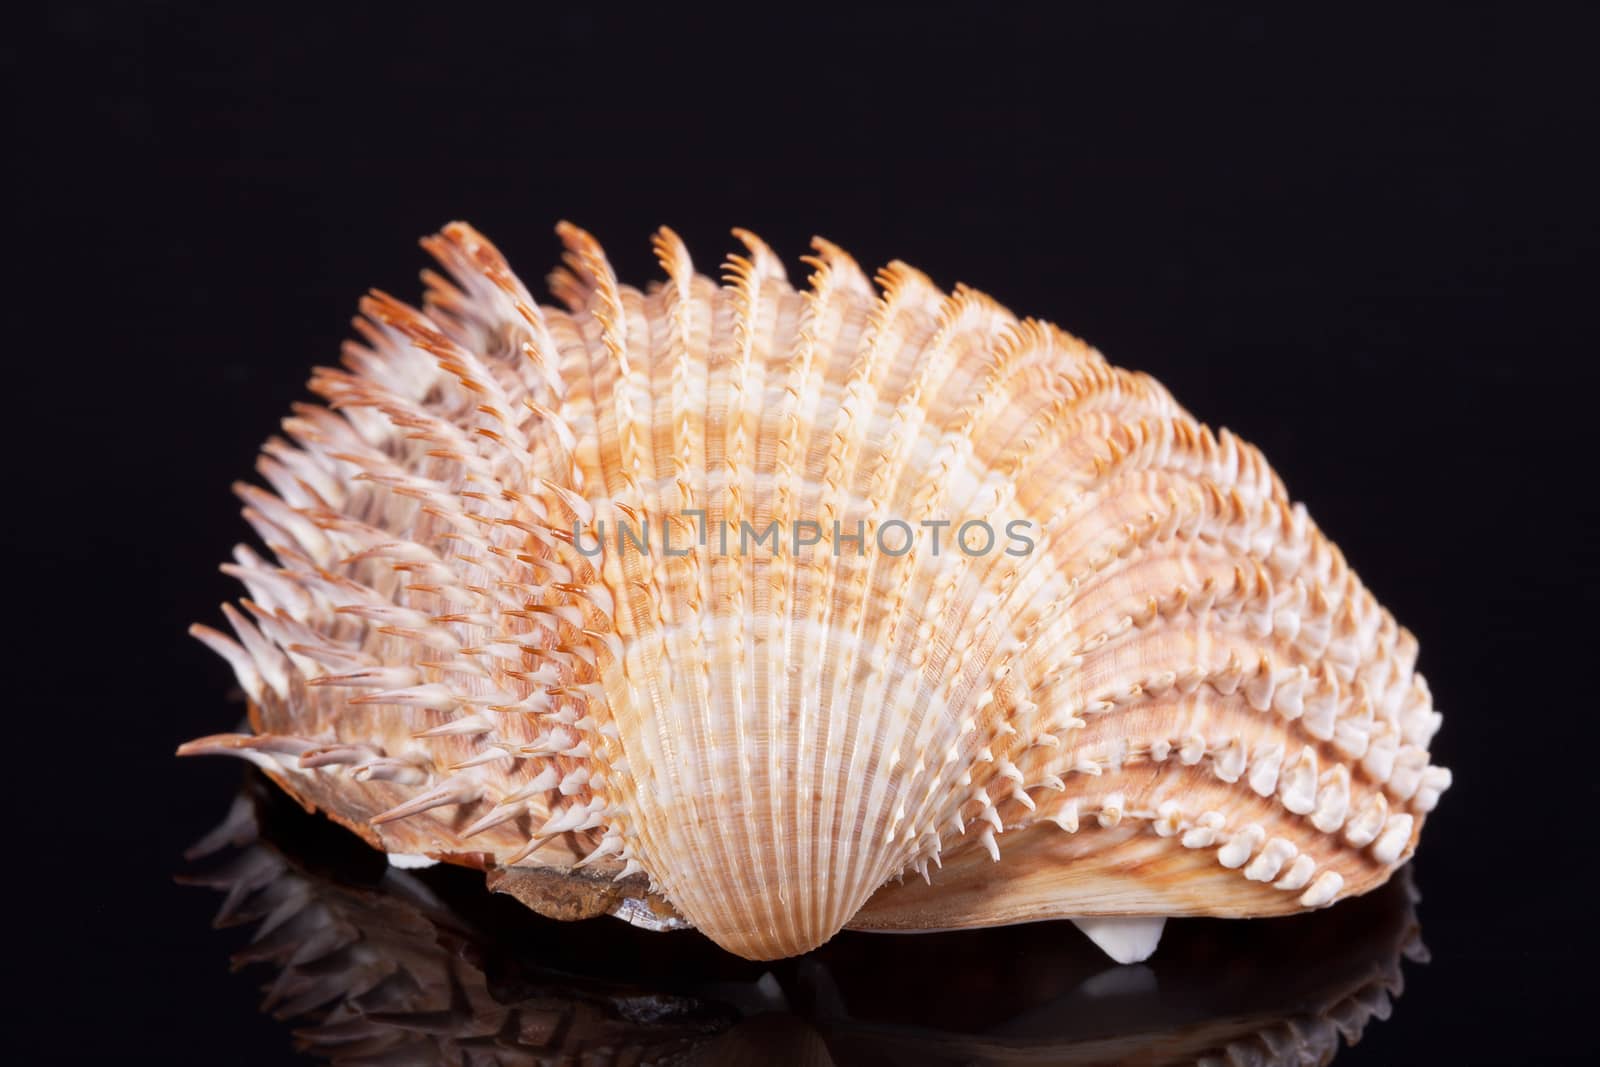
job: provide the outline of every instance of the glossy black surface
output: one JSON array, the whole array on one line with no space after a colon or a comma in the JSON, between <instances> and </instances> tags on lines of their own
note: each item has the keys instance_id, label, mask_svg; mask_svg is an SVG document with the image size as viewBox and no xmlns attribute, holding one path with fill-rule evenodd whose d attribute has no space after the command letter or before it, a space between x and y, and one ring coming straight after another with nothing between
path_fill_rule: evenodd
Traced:
<instances>
[{"instance_id":1,"label":"glossy black surface","mask_svg":"<svg viewBox=\"0 0 1600 1067\"><path fill-rule=\"evenodd\" d=\"M1600 545L1594 484L1597 240L1593 19L1579 8L1244 14L1138 5L1085 11L733 9L418 10L62 3L14 18L3 41L12 193L5 354L5 798L10 988L0 1042L16 1062L298 1063L289 1025L256 1010L271 963L230 975L226 959L248 936L209 928L218 895L174 883L183 850L221 818L238 787L237 766L172 760L178 742L233 725L228 669L183 633L237 590L215 567L247 532L228 493L319 362L332 361L366 286L415 295L419 236L458 216L488 232L533 286L558 254L549 227L565 216L596 232L628 280L656 277L647 235L668 222L711 269L741 224L791 261L821 232L872 266L900 256L946 286L960 279L1090 339L1116 362L1153 373L1197 416L1257 443L1385 605L1421 639L1421 662L1446 721L1434 749L1457 779L1424 833L1414 875L1431 963L1402 965L1406 992L1338 1063L1585 1061L1593 1055L1594 618ZM977 1041L1010 1040L1038 1050L1180 1030L1237 1009L1251 1018L1302 1009L1361 962L1394 917L1379 897L1288 924L1224 931L1175 923L1149 970L1106 974L1069 927L1035 927L922 941L851 937L772 973L792 1016L759 1019L745 988L760 977L682 936L665 948L615 925L491 934L478 971L504 1011L581 986L602 1020L624 986L710 1005L677 1021L721 1050L824 1047L835 1062L871 1062L885 1041L910 1063L933 1053L980 1060ZM437 891L473 919L448 944L482 946L508 901L466 902L451 885Z\"/></svg>"},{"instance_id":2,"label":"glossy black surface","mask_svg":"<svg viewBox=\"0 0 1600 1067\"><path fill-rule=\"evenodd\" d=\"M232 962L265 985L262 1010L283 1022L309 1057L337 1062L532 1063L543 1057L613 1056L622 1062L724 1063L744 1057L770 1063L1175 1062L1321 1062L1389 1016L1405 984L1401 962L1426 962L1409 867L1380 891L1324 912L1256 923L1198 920L1174 925L1159 954L1145 965L1115 966L1065 923L917 936L843 934L803 958L759 964L730 957L691 932L650 933L607 918L571 924L543 919L507 898L487 894L477 873L446 867L400 872L344 831L305 813L253 772L217 827L189 853L197 867L182 879L223 893L217 924L254 928Z\"/></svg>"}]
</instances>

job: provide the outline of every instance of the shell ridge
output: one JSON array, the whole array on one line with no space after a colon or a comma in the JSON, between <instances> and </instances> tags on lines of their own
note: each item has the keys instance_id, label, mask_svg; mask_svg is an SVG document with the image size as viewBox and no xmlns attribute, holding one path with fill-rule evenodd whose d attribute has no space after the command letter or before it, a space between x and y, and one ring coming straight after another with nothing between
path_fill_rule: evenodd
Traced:
<instances>
[{"instance_id":1,"label":"shell ridge","mask_svg":"<svg viewBox=\"0 0 1600 1067\"><path fill-rule=\"evenodd\" d=\"M789 360L785 392L788 414L779 448L778 489L782 513L799 517L810 514L795 503L808 487L806 427L816 424L816 409L805 402L820 406L823 387L813 377L820 373L816 357L827 343L817 335L826 325L825 312L834 304L837 280L826 258L806 257L813 269L808 289L801 292L803 306ZM824 920L816 887L819 842L817 802L813 799L814 773L824 749L808 730L816 716L816 690L813 673L814 656L794 655L801 667L797 672L784 671L786 700L796 725L796 752L802 759L815 748L816 759L796 777L800 790L795 802L799 825L796 846L796 862L802 886L804 918L808 928L817 929ZM783 635L775 655L786 657L799 651L798 642L809 640L810 599L802 593L801 580L810 577L805 592L813 594L818 548L797 546L793 564L780 563ZM833 316L843 326L843 315Z\"/></svg>"},{"instance_id":2,"label":"shell ridge","mask_svg":"<svg viewBox=\"0 0 1600 1067\"><path fill-rule=\"evenodd\" d=\"M837 916L876 887L859 884L866 877L880 881L890 872L876 872L878 836L872 832L873 807L862 804L862 793L869 781L879 785L878 767L883 756L883 730L894 718L877 710L872 720L862 715L858 680L876 668L864 639L867 599L879 553L837 554L834 558L835 579L824 624L839 644L839 661L823 674L828 715L853 725L876 720L870 733L853 727L851 743L829 791L841 795L836 836L847 846L859 840L866 853L846 847L837 848L826 879L829 916ZM920 292L914 274L891 266L878 274L881 291L868 317L863 341L850 365L840 409L843 422L823 476L825 486L833 487L836 502L826 505L829 511L848 513L859 505L865 508L863 536L874 538L880 521L869 496L863 500L858 490L862 481L871 478L872 454L856 446L868 441L877 420L880 392L895 364L895 354L910 347L902 331L901 317L917 315Z\"/></svg>"},{"instance_id":3,"label":"shell ridge","mask_svg":"<svg viewBox=\"0 0 1600 1067\"><path fill-rule=\"evenodd\" d=\"M723 292L732 312L731 341L723 446L727 472L723 516L730 536L742 540L746 522L754 516L755 474L747 457L750 444L749 422L756 409L749 397L764 395L765 363L754 358L759 315L768 308L762 299L761 272L753 261L733 253L725 260ZM759 730L752 731L757 710L755 678L742 667L755 665L745 649L755 647L752 612L745 605L746 568L742 547L738 553L720 552L721 569L727 578L726 597L719 597L720 616L728 620L726 631L733 643L727 677L732 697L731 717L734 729L733 758L743 817L752 820L760 809L753 763ZM781 935L774 893L769 878L776 873L762 860L760 836L748 834L739 874L754 882L753 915L769 938ZM780 793L768 785L769 803L780 803ZM768 747L775 745L776 735L769 732L763 739ZM782 847L781 837L767 843L775 849Z\"/></svg>"},{"instance_id":4,"label":"shell ridge","mask_svg":"<svg viewBox=\"0 0 1600 1067\"><path fill-rule=\"evenodd\" d=\"M704 502L704 441L692 432L692 422L704 427L706 419L694 409L709 402L705 360L692 358L704 345L714 314L708 290L699 285L687 252L675 233L663 227L655 247L670 280L663 293L668 309L668 340L662 359L670 365L672 453L670 463L680 517ZM706 780L701 754L710 749L712 703L704 644L704 619L710 599L708 574L699 551L692 550L665 562L671 599L678 607L662 629L663 657L685 665L674 673L673 695L666 699L652 726L665 745L668 725L682 718L686 751L670 771L675 777L681 766L690 771L691 783ZM667 848L687 857L695 869L717 872L726 861L717 845L682 831L673 815L657 812L665 827L640 826L648 845L647 868L658 870L670 897L683 894L675 872L668 878L660 862ZM715 814L701 811L701 798L692 786L674 785L673 792L696 823ZM723 880L715 877L709 889L714 906L726 912L731 907ZM659 769L646 762L638 773L654 777ZM657 828L667 833L665 842L652 840ZM675 522L680 544L686 531ZM677 717L677 710L686 704L687 713Z\"/></svg>"},{"instance_id":5,"label":"shell ridge","mask_svg":"<svg viewBox=\"0 0 1600 1067\"><path fill-rule=\"evenodd\" d=\"M827 293L834 298L820 305L831 310L836 300L839 327L822 359L813 364L820 374L818 405L807 448L807 491L803 513L815 516L825 540L813 550L809 570L804 633L823 641L830 654L806 657L801 685L819 720L818 743L810 780L819 783L836 782L846 738L841 734L845 723L822 699L831 686L836 653L829 624L843 552L831 562L821 550L837 551L838 541L830 538L835 520L840 520L837 484L830 484L825 474L833 467L832 450L840 432L836 424L844 411L832 394L845 388L853 361L848 357L866 341L876 296L854 262L834 246L820 240L813 243L826 267ZM832 925L832 892L823 873L834 869L834 846L843 813L835 790L822 788L811 869L819 874L817 886L812 892L814 930Z\"/></svg>"},{"instance_id":6,"label":"shell ridge","mask_svg":"<svg viewBox=\"0 0 1600 1067\"><path fill-rule=\"evenodd\" d=\"M764 274L764 287L769 290L770 326L762 330L762 383L754 451L757 471L756 491L751 499L757 536L776 527L775 544L770 552L758 548L750 553L748 578L752 599L750 639L756 652L749 659L753 696L767 744L764 780L771 795L769 848L776 854L776 907L779 914L792 916L798 900L804 893L801 870L803 850L792 827L798 820L798 800L784 784L790 779L789 768L803 751L797 723L785 701L786 672L784 667L787 603L783 590L791 577L792 517L781 492L786 477L779 465L780 444L792 412L787 405L788 353L792 350L806 305L781 272Z\"/></svg>"},{"instance_id":7,"label":"shell ridge","mask_svg":"<svg viewBox=\"0 0 1600 1067\"><path fill-rule=\"evenodd\" d=\"M908 788L917 771L904 757L910 728L921 724L904 702L888 697L888 676L903 673L901 653L886 635L892 632L908 600L907 590L919 569L928 566L914 543L898 556L875 550L862 577L851 641L860 667L854 671L848 694L842 694L852 718L878 722L868 740L866 766L851 769L848 779L855 785L845 804L859 806L867 858L857 864L845 894L852 899L863 897L905 866L909 849L894 844L904 802L885 814L886 793L892 786ZM893 487L904 485L907 463L922 423L917 381L941 354L929 348L940 340L941 317L938 311L946 302L925 276L898 262L883 271L885 302L883 335L892 331L899 344L886 366L886 377L876 415L880 438L875 460L859 465L857 479L869 515L907 520ZM880 605L867 633L866 603ZM860 792L870 784L863 807ZM885 821L891 823L885 833L877 829Z\"/></svg>"}]
</instances>

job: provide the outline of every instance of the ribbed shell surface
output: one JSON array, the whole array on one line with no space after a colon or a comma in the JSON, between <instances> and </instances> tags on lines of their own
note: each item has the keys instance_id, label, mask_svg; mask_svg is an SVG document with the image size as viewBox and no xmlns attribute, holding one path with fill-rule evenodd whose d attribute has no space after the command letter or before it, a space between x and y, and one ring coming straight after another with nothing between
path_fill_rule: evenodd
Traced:
<instances>
[{"instance_id":1,"label":"ribbed shell surface","mask_svg":"<svg viewBox=\"0 0 1600 1067\"><path fill-rule=\"evenodd\" d=\"M589 235L564 225L565 264L549 281L563 308L540 307L483 237L458 223L425 243L450 276L429 274L423 309L369 296L342 369L315 373L320 405L299 406L258 466L273 491L241 486L247 517L277 559L240 547L230 568L250 590L242 612L226 608L239 640L201 626L196 633L229 659L251 699L254 734L207 737L186 749L245 754L293 792L386 848L488 867L541 866L647 878L686 920L732 951L762 959L807 951L846 925L914 929L1101 914L1268 914L1318 906L1380 884L1409 853L1449 774L1427 758L1439 718L1414 667L1416 643L1369 595L1253 448L1198 424L1150 377L1116 368L1079 340L959 286L950 294L899 262L870 279L836 246L816 241L808 289L792 288L777 257L749 233L719 284L698 273L670 230L655 239L666 280L642 291L621 285Z\"/></svg>"}]
</instances>

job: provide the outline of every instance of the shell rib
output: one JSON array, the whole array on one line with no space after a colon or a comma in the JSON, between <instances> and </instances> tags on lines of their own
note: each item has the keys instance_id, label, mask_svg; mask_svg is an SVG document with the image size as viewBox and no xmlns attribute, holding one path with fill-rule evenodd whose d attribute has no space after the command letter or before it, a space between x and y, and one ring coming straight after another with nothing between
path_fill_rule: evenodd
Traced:
<instances>
[{"instance_id":1,"label":"shell rib","mask_svg":"<svg viewBox=\"0 0 1600 1067\"><path fill-rule=\"evenodd\" d=\"M566 310L539 306L486 239L456 223L423 243L450 275L429 274L422 311L377 292L365 299L341 370L317 370L310 385L326 406L300 405L257 466L272 491L239 485L247 519L277 560L240 546L230 566L250 596L225 612L238 640L201 626L194 632L229 661L251 700L253 734L202 738L182 751L239 754L385 851L493 868L548 868L587 880L641 876L658 900L731 951L758 959L806 952L842 928L933 929L1069 916L1277 915L1375 888L1408 856L1450 773L1428 761L1439 719L1415 665L1416 641L1380 607L1251 446L1197 424L1152 378L1113 367L1083 342L961 286L948 295L902 262L869 279L842 250L816 240L809 289L791 288L777 257L746 231L720 285L694 272L683 244L665 228L654 241L667 280L643 292L619 284L595 240L564 223L565 258L549 285Z\"/></svg>"}]
</instances>

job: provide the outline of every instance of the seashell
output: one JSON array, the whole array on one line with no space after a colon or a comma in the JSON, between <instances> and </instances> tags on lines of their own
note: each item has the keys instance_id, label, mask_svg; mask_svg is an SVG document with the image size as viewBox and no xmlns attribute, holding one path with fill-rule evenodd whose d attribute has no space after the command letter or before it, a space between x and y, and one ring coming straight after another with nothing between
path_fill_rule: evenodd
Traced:
<instances>
[{"instance_id":1,"label":"seashell","mask_svg":"<svg viewBox=\"0 0 1600 1067\"><path fill-rule=\"evenodd\" d=\"M199 625L193 632L229 661L249 698L251 734L216 734L179 751L236 755L404 864L439 860L486 869L494 886L564 918L610 911L645 926L691 925L736 954L767 959L809 951L842 928L932 930L1072 917L1119 960L1149 955L1167 916L1275 916L1374 889L1408 858L1450 775L1427 758L1440 718L1414 665L1418 645L1373 599L1253 447L1195 422L1152 378L1117 368L1080 340L961 286L947 294L898 261L870 280L839 247L816 240L809 289L792 288L776 255L746 231L719 284L695 272L682 242L664 228L654 242L667 279L643 291L621 285L590 235L561 225L567 255L549 285L566 309L540 306L484 237L456 223L424 243L449 276L429 272L421 311L376 291L365 299L341 368L316 370L310 386L325 404L298 406L258 460L269 490L240 484L245 517L276 559L241 546L227 567L249 594L223 611L236 637Z\"/></svg>"}]
</instances>

